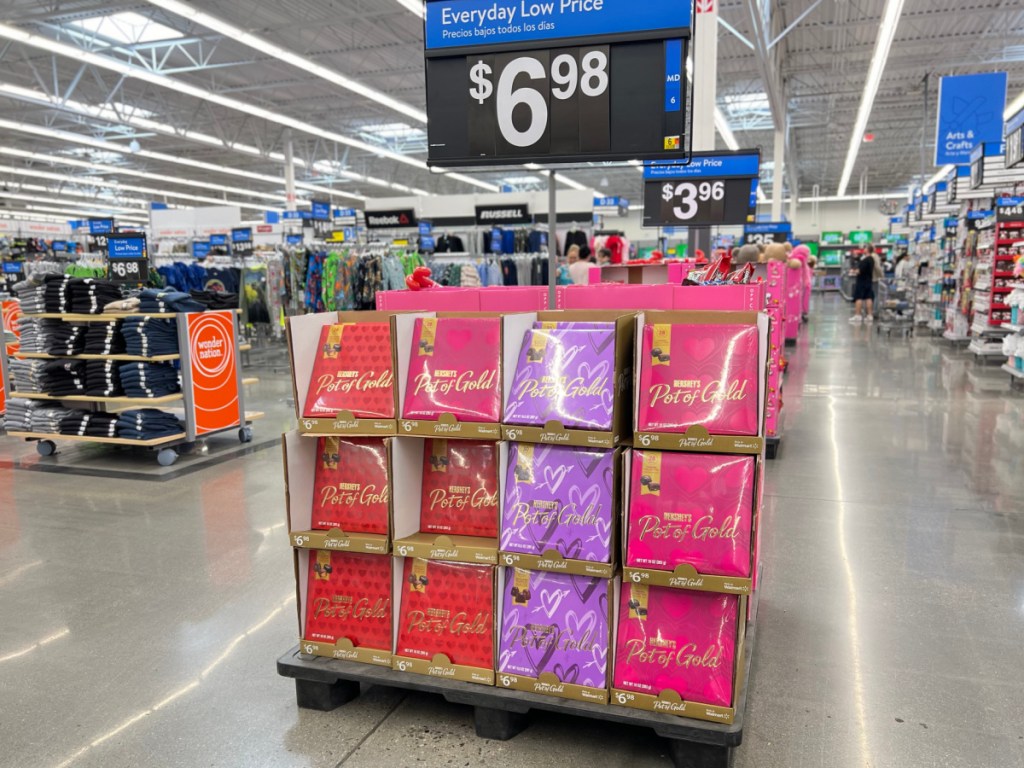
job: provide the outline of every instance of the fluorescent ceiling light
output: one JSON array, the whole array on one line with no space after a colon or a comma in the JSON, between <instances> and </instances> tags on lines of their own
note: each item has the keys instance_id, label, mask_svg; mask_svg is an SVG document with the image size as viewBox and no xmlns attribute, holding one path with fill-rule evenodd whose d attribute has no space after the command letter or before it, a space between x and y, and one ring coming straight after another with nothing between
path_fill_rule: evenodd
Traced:
<instances>
[{"instance_id":1,"label":"fluorescent ceiling light","mask_svg":"<svg viewBox=\"0 0 1024 768\"><path fill-rule=\"evenodd\" d=\"M212 30L238 43L248 46L263 55L270 56L401 113L421 123L426 123L426 114L420 110L326 67L322 66L303 56L284 49L269 41L252 34L230 23L177 0L147 0L153 5L185 17L194 23Z\"/></svg>"},{"instance_id":2,"label":"fluorescent ceiling light","mask_svg":"<svg viewBox=\"0 0 1024 768\"><path fill-rule=\"evenodd\" d=\"M885 67L901 14L904 0L886 0L886 3L862 97L850 139L849 148L837 193L840 198L844 196L851 178L862 141Z\"/></svg>"},{"instance_id":3,"label":"fluorescent ceiling light","mask_svg":"<svg viewBox=\"0 0 1024 768\"><path fill-rule=\"evenodd\" d=\"M21 192L40 192L51 197L77 197L95 201L102 201L111 198L110 202L115 204L134 207L124 209L148 213L150 200L122 196L108 188L101 192L84 189L73 189L63 185L55 189L49 186L24 182L11 182L15 187L14 191ZM34 179L55 181L47 176L55 176L62 178L57 174L45 174L37 172L27 172L23 169L0 165L0 174L10 173L29 176ZM85 187L89 187L88 178L81 180L70 177L62 177L65 183L80 185L84 182ZM175 204L167 204L172 208L182 207ZM4 191L8 191L6 181Z\"/></svg>"},{"instance_id":4,"label":"fluorescent ceiling light","mask_svg":"<svg viewBox=\"0 0 1024 768\"><path fill-rule=\"evenodd\" d=\"M759 115L770 115L770 106L766 92L762 92L734 94L727 94L722 97L727 112L734 117L754 114Z\"/></svg>"},{"instance_id":5,"label":"fluorescent ceiling light","mask_svg":"<svg viewBox=\"0 0 1024 768\"><path fill-rule=\"evenodd\" d=\"M64 215L76 218L86 218L98 216L102 211L77 209L73 207L56 207L44 205L29 204L19 206L20 210ZM120 221L144 222L148 221L148 217L137 214L119 214L114 217ZM54 201L55 205L61 201Z\"/></svg>"},{"instance_id":6,"label":"fluorescent ceiling light","mask_svg":"<svg viewBox=\"0 0 1024 768\"><path fill-rule=\"evenodd\" d=\"M367 125L359 128L359 132L384 139L391 140L420 141L426 140L427 136L426 132L419 128L415 128L405 123L386 123L382 124Z\"/></svg>"},{"instance_id":7,"label":"fluorescent ceiling light","mask_svg":"<svg viewBox=\"0 0 1024 768\"><path fill-rule=\"evenodd\" d=\"M1014 117L1019 112L1024 109L1024 92L1022 92L1013 102L1006 107L1003 114L1004 121Z\"/></svg>"},{"instance_id":8,"label":"fluorescent ceiling light","mask_svg":"<svg viewBox=\"0 0 1024 768\"><path fill-rule=\"evenodd\" d=\"M153 21L135 12L123 12L80 20L71 20L69 24L107 39L124 44L131 45L184 38L184 34L170 27Z\"/></svg>"},{"instance_id":9,"label":"fluorescent ceiling light","mask_svg":"<svg viewBox=\"0 0 1024 768\"><path fill-rule=\"evenodd\" d=\"M423 0L395 0L401 5L408 10L423 18L425 13Z\"/></svg>"},{"instance_id":10,"label":"fluorescent ceiling light","mask_svg":"<svg viewBox=\"0 0 1024 768\"><path fill-rule=\"evenodd\" d=\"M279 187L286 183L283 178L205 162L158 152L143 150L133 153L115 143L74 133L0 119L0 128L65 142L75 143L109 152L114 152L175 164L267 183ZM196 181L178 179L161 175L146 174L126 168L115 167L110 172L165 180L169 182L185 184L257 197L269 197L279 201L281 196L269 196L258 192ZM334 195L364 200L364 196L306 183L298 182L295 187L320 193L329 192ZM0 146L0 153L11 154L4 147Z\"/></svg>"},{"instance_id":11,"label":"fluorescent ceiling light","mask_svg":"<svg viewBox=\"0 0 1024 768\"><path fill-rule=\"evenodd\" d=\"M937 183L945 178L956 166L952 164L949 164L940 169L939 171L924 184L924 189L925 193L929 192Z\"/></svg>"},{"instance_id":12,"label":"fluorescent ceiling light","mask_svg":"<svg viewBox=\"0 0 1024 768\"><path fill-rule=\"evenodd\" d=\"M530 175L524 175L522 176L513 176L505 177L501 182L512 185L523 185L536 184L541 182L541 177Z\"/></svg>"},{"instance_id":13,"label":"fluorescent ceiling light","mask_svg":"<svg viewBox=\"0 0 1024 768\"><path fill-rule=\"evenodd\" d=\"M102 105L102 108L106 110L112 110L121 115L128 116L133 116L143 118L153 117L156 113L139 107L134 107L123 103L114 101L116 102L108 102Z\"/></svg>"},{"instance_id":14,"label":"fluorescent ceiling light","mask_svg":"<svg viewBox=\"0 0 1024 768\"><path fill-rule=\"evenodd\" d=\"M59 194L51 194L45 197L5 191L0 191L0 198L47 205L62 202ZM142 215L146 214L146 208L118 206L105 203L92 203L75 200L70 202L74 205L84 208L95 208L105 212L115 212Z\"/></svg>"},{"instance_id":15,"label":"fluorescent ceiling light","mask_svg":"<svg viewBox=\"0 0 1024 768\"><path fill-rule=\"evenodd\" d=\"M0 23L0 37L17 41L36 48L72 59L81 64L90 64L116 73L124 77L142 81L287 127L328 141L347 146L424 171L431 170L424 161L404 155L331 131L325 130L287 115L279 113L153 72L127 64L116 59L91 52L5 24ZM495 185L440 169L435 169L455 180L494 192L499 191Z\"/></svg>"}]
</instances>

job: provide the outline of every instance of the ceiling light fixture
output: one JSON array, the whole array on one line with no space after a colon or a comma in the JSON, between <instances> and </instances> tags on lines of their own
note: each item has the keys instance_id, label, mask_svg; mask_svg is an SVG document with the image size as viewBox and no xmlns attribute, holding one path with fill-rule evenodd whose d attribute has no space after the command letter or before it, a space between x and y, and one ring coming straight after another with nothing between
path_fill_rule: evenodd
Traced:
<instances>
[{"instance_id":1,"label":"ceiling light fixture","mask_svg":"<svg viewBox=\"0 0 1024 768\"><path fill-rule=\"evenodd\" d=\"M1003 115L1004 121L1008 120L1024 109L1024 92L1021 92L1015 100L1005 108Z\"/></svg>"},{"instance_id":2,"label":"ceiling light fixture","mask_svg":"<svg viewBox=\"0 0 1024 768\"><path fill-rule=\"evenodd\" d=\"M287 115L282 114L202 88L101 55L20 29L0 22L0 38L10 39L50 53L70 58L81 64L90 64L116 73L124 77L148 83L290 128L329 141L356 149L425 171L432 170L447 175L452 179L494 192L499 191L497 186L438 168L430 170L424 161L396 153L332 131L325 130Z\"/></svg>"},{"instance_id":3,"label":"ceiling light fixture","mask_svg":"<svg viewBox=\"0 0 1024 768\"><path fill-rule=\"evenodd\" d=\"M170 27L153 21L137 13L129 11L90 18L70 21L69 24L78 28L115 42L128 45L133 45L184 38L184 34Z\"/></svg>"},{"instance_id":4,"label":"ceiling light fixture","mask_svg":"<svg viewBox=\"0 0 1024 768\"><path fill-rule=\"evenodd\" d=\"M925 194L927 193L940 181L944 180L947 175L956 167L952 163L944 166L931 177L923 186Z\"/></svg>"},{"instance_id":5,"label":"ceiling light fixture","mask_svg":"<svg viewBox=\"0 0 1024 768\"><path fill-rule=\"evenodd\" d=\"M851 134L849 147L838 190L838 198L844 197L851 178L876 95L878 91L901 14L904 0L886 0L885 7L865 85L857 115Z\"/></svg>"},{"instance_id":6,"label":"ceiling light fixture","mask_svg":"<svg viewBox=\"0 0 1024 768\"><path fill-rule=\"evenodd\" d=\"M420 17L423 18L425 14L424 4L422 0L396 0L396 2L415 14Z\"/></svg>"},{"instance_id":7,"label":"ceiling light fixture","mask_svg":"<svg viewBox=\"0 0 1024 768\"><path fill-rule=\"evenodd\" d=\"M146 208L120 206L101 203L92 203L75 200L67 202L82 208L95 208L102 212L112 212L128 214L146 215ZM40 203L46 205L62 202L59 195L45 197L5 191L0 191L0 198L32 203Z\"/></svg>"},{"instance_id":8,"label":"ceiling light fixture","mask_svg":"<svg viewBox=\"0 0 1024 768\"><path fill-rule=\"evenodd\" d=\"M263 55L272 57L403 114L425 125L427 119L424 112L328 68L317 64L305 57L286 50L267 40L249 33L230 23L178 0L147 0L150 4L184 17L197 24L212 30L238 43L248 46Z\"/></svg>"}]
</instances>

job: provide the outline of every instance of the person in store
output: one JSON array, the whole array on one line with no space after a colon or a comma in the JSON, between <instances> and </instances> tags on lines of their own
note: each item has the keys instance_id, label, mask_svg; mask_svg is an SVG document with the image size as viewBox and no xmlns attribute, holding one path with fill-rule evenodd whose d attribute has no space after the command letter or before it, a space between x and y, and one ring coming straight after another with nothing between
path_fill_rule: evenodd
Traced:
<instances>
[{"instance_id":1,"label":"person in store","mask_svg":"<svg viewBox=\"0 0 1024 768\"><path fill-rule=\"evenodd\" d=\"M896 258L894 274L897 281L901 281L909 278L912 274L912 266L907 252L903 252Z\"/></svg>"},{"instance_id":2,"label":"person in store","mask_svg":"<svg viewBox=\"0 0 1024 768\"><path fill-rule=\"evenodd\" d=\"M578 246L572 245L567 254L568 271L572 284L579 285L585 285L589 284L589 273L590 269L593 264L590 260L582 257Z\"/></svg>"},{"instance_id":3,"label":"person in store","mask_svg":"<svg viewBox=\"0 0 1024 768\"><path fill-rule=\"evenodd\" d=\"M881 273L881 268L871 246L861 255L856 267L856 280L854 288L855 314L850 320L850 324L873 323L876 273Z\"/></svg>"},{"instance_id":4,"label":"person in store","mask_svg":"<svg viewBox=\"0 0 1024 768\"><path fill-rule=\"evenodd\" d=\"M598 250L598 266L604 266L612 264L612 251L607 248L602 248Z\"/></svg>"}]
</instances>

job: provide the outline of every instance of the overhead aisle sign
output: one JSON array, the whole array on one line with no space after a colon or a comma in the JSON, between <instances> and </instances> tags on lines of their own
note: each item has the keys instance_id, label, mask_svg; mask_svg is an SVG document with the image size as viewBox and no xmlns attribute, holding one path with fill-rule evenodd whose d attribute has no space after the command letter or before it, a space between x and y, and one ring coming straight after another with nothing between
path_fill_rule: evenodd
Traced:
<instances>
[{"instance_id":1,"label":"overhead aisle sign","mask_svg":"<svg viewBox=\"0 0 1024 768\"><path fill-rule=\"evenodd\" d=\"M1005 107L1007 76L1006 72L948 76L940 78L937 121L935 165L960 164L969 162L973 148L981 142L1000 142L1003 135L1003 114Z\"/></svg>"},{"instance_id":2,"label":"overhead aisle sign","mask_svg":"<svg viewBox=\"0 0 1024 768\"><path fill-rule=\"evenodd\" d=\"M1024 162L1024 108L1007 121L1004 130L1005 152L1005 166L1008 170Z\"/></svg>"},{"instance_id":3,"label":"overhead aisle sign","mask_svg":"<svg viewBox=\"0 0 1024 768\"><path fill-rule=\"evenodd\" d=\"M690 162L646 162L644 170L644 206L643 227L740 225L752 222L756 214L757 192L760 164L759 151L742 151L731 153L695 153Z\"/></svg>"},{"instance_id":4,"label":"overhead aisle sign","mask_svg":"<svg viewBox=\"0 0 1024 768\"><path fill-rule=\"evenodd\" d=\"M428 128L428 164L461 166L532 162L619 161L640 158L685 159L690 143L689 91L685 70L692 20L691 0L427 0L424 24Z\"/></svg>"}]
</instances>

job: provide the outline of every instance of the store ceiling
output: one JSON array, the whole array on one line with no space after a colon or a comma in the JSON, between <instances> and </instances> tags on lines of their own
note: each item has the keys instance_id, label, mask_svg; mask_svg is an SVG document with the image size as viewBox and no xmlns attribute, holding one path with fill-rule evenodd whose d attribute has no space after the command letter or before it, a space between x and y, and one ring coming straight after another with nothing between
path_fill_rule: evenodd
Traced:
<instances>
[{"instance_id":1,"label":"store ceiling","mask_svg":"<svg viewBox=\"0 0 1024 768\"><path fill-rule=\"evenodd\" d=\"M140 189L178 191L168 202L195 206L224 198L249 204L251 212L284 204L282 156L286 133L291 130L304 195L330 187L337 203L359 205L363 198L409 194L413 190L444 194L485 191L511 178L516 187L537 188L547 185L540 172L526 169L443 175L424 170L422 21L397 0L198 0L190 5L402 103L388 107L155 5L77 0L6 0L0 35L0 180L13 192L24 182L105 200L160 199ZM864 172L870 193L903 195L914 177L931 176L935 94L940 74L1008 70L1011 100L1024 88L1024 8L1018 0L961 3L950 0L917 0L905 6L868 127L876 139L861 146L849 190L854 194ZM782 30L810 10L780 43L779 74L787 110L800 194L836 195L885 0L796 0L773 4L772 28ZM753 39L748 0L724 0L719 37L718 104L742 147L761 147L767 161L772 158L772 118L758 60L746 41ZM632 166L567 170L568 179L604 194L639 198L640 175ZM106 21L97 34L81 22L116 13L133 13L182 34L178 39L135 44L115 42L118 35L149 37L160 29ZM923 79L930 75L929 114L925 117ZM149 71L150 75L126 76L122 64ZM24 169L42 169L55 178L33 179ZM774 176L769 168L764 181L770 195ZM35 36L35 45L20 38L25 32ZM47 51L50 40L64 47ZM392 154L381 158L371 146Z\"/></svg>"}]
</instances>

